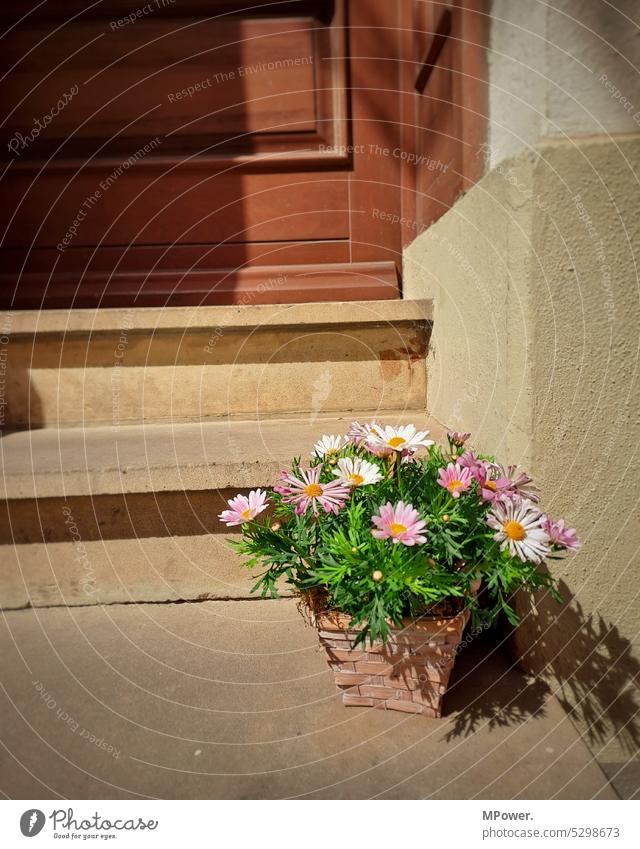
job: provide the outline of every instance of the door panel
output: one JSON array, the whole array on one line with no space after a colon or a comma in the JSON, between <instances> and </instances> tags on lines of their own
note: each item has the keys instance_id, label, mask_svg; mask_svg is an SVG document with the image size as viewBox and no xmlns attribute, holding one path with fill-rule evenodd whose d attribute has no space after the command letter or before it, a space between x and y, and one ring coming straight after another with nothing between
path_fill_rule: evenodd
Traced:
<instances>
[{"instance_id":1,"label":"door panel","mask_svg":"<svg viewBox=\"0 0 640 849\"><path fill-rule=\"evenodd\" d=\"M261 272L246 276L244 267L264 268L263 277L274 277L274 265L309 265L308 274L297 273L299 292L289 286L290 299L309 299L304 280L314 278L314 264L321 263L344 281L359 273L353 264L350 184L354 169L351 137L347 3L322 0L280 3L158 1L132 13L129 2L107 0L88 8L74 0L51 3L8 3L2 11L4 27L12 30L0 59L3 132L7 141L0 226L2 237L2 298L5 306L57 306L73 293L70 303L175 303L174 288L193 289L194 303L234 301L233 286L220 287L220 280L259 281ZM360 259L388 264L373 275L367 266L365 285L385 298L398 294L385 244ZM34 130L34 114L47 123ZM145 269L143 262L153 254L157 259Z\"/></svg>"},{"instance_id":2,"label":"door panel","mask_svg":"<svg viewBox=\"0 0 640 849\"><path fill-rule=\"evenodd\" d=\"M159 134L166 138L164 154L180 153L182 140L237 139L239 144L246 133L266 132L282 127L294 132L313 132L316 128L313 69L319 58L316 52L312 19L191 21L153 20L123 29L116 38L105 31L104 21L75 22L65 26L65 36L26 56L31 44L42 44L51 28L43 24L8 41L0 65L3 75L15 64L5 90L6 102L17 104L4 127L10 136L29 125L34 115L44 115L63 93L78 91L52 125L51 132L31 145L30 154L50 155L61 142L73 134L73 141L65 146L64 155L90 156L96 148L84 140L111 140L101 152L125 153L131 140ZM76 54L69 59L69 44L78 45ZM52 66L59 70L45 79ZM267 75L259 69L272 66ZM191 100L197 97L197 114Z\"/></svg>"},{"instance_id":3,"label":"door panel","mask_svg":"<svg viewBox=\"0 0 640 849\"><path fill-rule=\"evenodd\" d=\"M25 134L34 116L45 116L60 99L66 102L46 131L28 143L28 149L17 148L18 160L52 157L63 164L74 156L85 161L97 153L100 159L132 153L134 142L146 142L158 134L163 142L152 158L181 160L185 153L196 152L201 160L219 156L226 165L240 152L306 150L339 143L346 137L346 112L344 27L337 28L332 44L327 27L312 17L288 18L246 18L235 16L219 19L169 17L146 20L109 33L113 21L79 19L63 26L64 38L50 37L54 21L48 20L12 35L0 60L0 69L6 77L2 90L5 135ZM319 88L335 90L336 97L329 99L317 97ZM334 62L331 50L340 54Z\"/></svg>"},{"instance_id":4,"label":"door panel","mask_svg":"<svg viewBox=\"0 0 640 849\"><path fill-rule=\"evenodd\" d=\"M96 5L74 0L5 0L0 13L0 27L9 32L0 41L0 112L3 203L0 207L0 299L4 307L26 307L235 302L367 297L397 297L402 245L401 221L419 191L431 191L405 157L435 143L428 133L444 116L416 107L417 96L407 94L407 63L417 74L421 63L405 54L431 35L404 21L438 5L410 0L292 0L282 4L260 0L157 0L133 10L130 0L104 0ZM287 279L277 291L261 288L261 280ZM430 85L447 86L444 76ZM408 139L406 126L417 128Z\"/></svg>"},{"instance_id":5,"label":"door panel","mask_svg":"<svg viewBox=\"0 0 640 849\"><path fill-rule=\"evenodd\" d=\"M30 173L7 180L0 216L0 226L7 231L6 241L9 245L30 247L32 243L57 249L61 257L79 247L112 245L202 243L330 239L347 239L349 234L348 193L347 181L342 174L308 174L296 180L298 190L293 195L290 174L245 174L229 176L178 167L169 173L144 171L114 178L114 170L109 166L67 178L64 172L47 173L34 180Z\"/></svg>"}]
</instances>

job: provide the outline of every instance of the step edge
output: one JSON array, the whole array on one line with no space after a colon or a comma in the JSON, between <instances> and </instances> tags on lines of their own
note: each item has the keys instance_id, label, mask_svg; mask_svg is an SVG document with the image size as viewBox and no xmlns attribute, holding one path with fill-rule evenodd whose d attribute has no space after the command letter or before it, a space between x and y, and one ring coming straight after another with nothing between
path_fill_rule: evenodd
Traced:
<instances>
[{"instance_id":1,"label":"step edge","mask_svg":"<svg viewBox=\"0 0 640 849\"><path fill-rule=\"evenodd\" d=\"M309 330L338 325L375 326L431 323L433 319L433 303L431 299L400 299L377 301L335 301L307 304L243 305L187 307L156 307L81 309L22 310L0 311L0 325L10 337L24 336L29 337L56 335L127 333L144 333L207 332L221 328L229 332L255 332L256 327L269 332L295 327Z\"/></svg>"}]
</instances>

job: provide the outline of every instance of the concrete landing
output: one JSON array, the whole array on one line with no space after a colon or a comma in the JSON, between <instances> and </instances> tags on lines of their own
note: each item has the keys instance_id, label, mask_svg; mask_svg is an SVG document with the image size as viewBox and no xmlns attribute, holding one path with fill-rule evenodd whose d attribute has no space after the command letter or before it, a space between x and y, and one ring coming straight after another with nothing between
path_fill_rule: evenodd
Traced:
<instances>
[{"instance_id":1,"label":"concrete landing","mask_svg":"<svg viewBox=\"0 0 640 849\"><path fill-rule=\"evenodd\" d=\"M572 798L616 798L614 793L561 708L543 684L526 679L497 652L491 652L492 637L477 638L460 654L442 720L343 706L318 646L316 632L302 622L292 598L275 601L211 601L195 604L122 605L5 612L0 627L1 712L0 788L12 798L479 798L483 799Z\"/></svg>"}]
</instances>

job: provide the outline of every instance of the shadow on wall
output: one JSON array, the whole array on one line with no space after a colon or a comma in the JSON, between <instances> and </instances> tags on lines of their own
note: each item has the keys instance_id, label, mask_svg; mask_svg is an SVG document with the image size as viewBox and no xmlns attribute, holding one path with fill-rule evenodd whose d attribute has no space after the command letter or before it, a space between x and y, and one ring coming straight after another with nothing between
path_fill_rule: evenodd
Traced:
<instances>
[{"instance_id":1,"label":"shadow on wall","mask_svg":"<svg viewBox=\"0 0 640 849\"><path fill-rule=\"evenodd\" d=\"M581 732L593 750L602 747L614 738L626 754L632 756L640 750L640 704L638 685L640 681L640 662L633 656L631 643L620 635L617 626L607 623L600 615L587 615L564 581L559 581L559 589L566 602L559 606L546 595L525 611L521 600L519 614L526 618L520 631L515 630L509 641L519 664L528 671L553 678L560 686L555 694L567 712L577 723Z\"/></svg>"}]
</instances>

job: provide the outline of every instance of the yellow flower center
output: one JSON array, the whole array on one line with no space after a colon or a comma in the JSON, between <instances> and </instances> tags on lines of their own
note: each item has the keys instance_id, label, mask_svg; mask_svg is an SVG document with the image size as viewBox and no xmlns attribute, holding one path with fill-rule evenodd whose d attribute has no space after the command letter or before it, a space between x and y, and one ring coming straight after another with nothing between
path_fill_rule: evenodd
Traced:
<instances>
[{"instance_id":1,"label":"yellow flower center","mask_svg":"<svg viewBox=\"0 0 640 849\"><path fill-rule=\"evenodd\" d=\"M522 524L513 520L504 523L503 530L508 539L516 541L522 541L526 536L526 531Z\"/></svg>"},{"instance_id":2,"label":"yellow flower center","mask_svg":"<svg viewBox=\"0 0 640 849\"><path fill-rule=\"evenodd\" d=\"M244 519L250 519L252 516L252 512L250 508L248 508L243 511L242 512L241 514Z\"/></svg>"},{"instance_id":3,"label":"yellow flower center","mask_svg":"<svg viewBox=\"0 0 640 849\"><path fill-rule=\"evenodd\" d=\"M396 448L405 443L407 441L403 437L395 436L388 440L388 445L393 448Z\"/></svg>"},{"instance_id":4,"label":"yellow flower center","mask_svg":"<svg viewBox=\"0 0 640 849\"><path fill-rule=\"evenodd\" d=\"M495 492L497 491L497 486L495 482L491 480L487 480L484 484L485 488Z\"/></svg>"},{"instance_id":5,"label":"yellow flower center","mask_svg":"<svg viewBox=\"0 0 640 849\"><path fill-rule=\"evenodd\" d=\"M349 475L349 479L352 483L352 484L356 486L361 485L364 481L364 477L356 473L354 473Z\"/></svg>"},{"instance_id":6,"label":"yellow flower center","mask_svg":"<svg viewBox=\"0 0 640 849\"><path fill-rule=\"evenodd\" d=\"M391 533L395 536L401 535L407 531L407 527L400 523L394 522L390 524Z\"/></svg>"},{"instance_id":7,"label":"yellow flower center","mask_svg":"<svg viewBox=\"0 0 640 849\"><path fill-rule=\"evenodd\" d=\"M311 498L315 498L321 496L323 491L322 487L316 483L310 483L304 488L304 492L307 496Z\"/></svg>"},{"instance_id":8,"label":"yellow flower center","mask_svg":"<svg viewBox=\"0 0 640 849\"><path fill-rule=\"evenodd\" d=\"M462 481L458 480L452 480L448 485L449 491L453 492L458 489L463 487Z\"/></svg>"}]
</instances>

